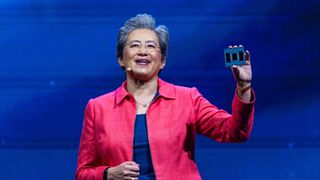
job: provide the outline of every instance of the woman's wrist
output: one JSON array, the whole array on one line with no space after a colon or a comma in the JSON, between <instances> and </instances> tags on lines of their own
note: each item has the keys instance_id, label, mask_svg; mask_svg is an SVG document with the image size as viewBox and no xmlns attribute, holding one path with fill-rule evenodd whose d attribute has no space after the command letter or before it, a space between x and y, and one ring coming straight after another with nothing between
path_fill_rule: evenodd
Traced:
<instances>
[{"instance_id":1,"label":"woman's wrist","mask_svg":"<svg viewBox=\"0 0 320 180\"><path fill-rule=\"evenodd\" d=\"M251 98L251 82L244 82L246 83L237 84L237 93L240 99L245 102L250 102Z\"/></svg>"},{"instance_id":2,"label":"woman's wrist","mask_svg":"<svg viewBox=\"0 0 320 180\"><path fill-rule=\"evenodd\" d=\"M111 168L107 168L104 170L103 179L104 180L111 180L110 177L107 177L111 174L108 173L108 170Z\"/></svg>"},{"instance_id":3,"label":"woman's wrist","mask_svg":"<svg viewBox=\"0 0 320 180\"><path fill-rule=\"evenodd\" d=\"M251 87L251 82L240 82L242 83L237 83L237 89L239 94L242 94L249 90Z\"/></svg>"}]
</instances>

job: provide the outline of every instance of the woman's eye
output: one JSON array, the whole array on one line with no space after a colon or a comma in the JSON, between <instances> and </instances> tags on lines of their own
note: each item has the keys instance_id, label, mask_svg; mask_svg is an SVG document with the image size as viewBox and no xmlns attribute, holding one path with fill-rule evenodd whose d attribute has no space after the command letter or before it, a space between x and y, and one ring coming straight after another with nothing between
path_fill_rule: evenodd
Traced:
<instances>
[{"instance_id":1,"label":"woman's eye","mask_svg":"<svg viewBox=\"0 0 320 180\"><path fill-rule=\"evenodd\" d=\"M139 44L132 44L131 43L130 48L138 48L139 46Z\"/></svg>"},{"instance_id":2,"label":"woman's eye","mask_svg":"<svg viewBox=\"0 0 320 180\"><path fill-rule=\"evenodd\" d=\"M155 49L156 48L155 45L151 44L147 45L147 48L150 49Z\"/></svg>"}]
</instances>

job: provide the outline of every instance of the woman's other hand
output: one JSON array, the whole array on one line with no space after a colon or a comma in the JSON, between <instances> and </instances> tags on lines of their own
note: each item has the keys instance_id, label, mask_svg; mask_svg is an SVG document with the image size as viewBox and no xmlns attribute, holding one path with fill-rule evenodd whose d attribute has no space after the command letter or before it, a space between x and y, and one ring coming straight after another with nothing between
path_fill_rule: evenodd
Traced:
<instances>
[{"instance_id":1,"label":"woman's other hand","mask_svg":"<svg viewBox=\"0 0 320 180\"><path fill-rule=\"evenodd\" d=\"M139 175L139 165L133 161L126 161L117 166L109 168L108 171L108 180L137 180Z\"/></svg>"}]
</instances>

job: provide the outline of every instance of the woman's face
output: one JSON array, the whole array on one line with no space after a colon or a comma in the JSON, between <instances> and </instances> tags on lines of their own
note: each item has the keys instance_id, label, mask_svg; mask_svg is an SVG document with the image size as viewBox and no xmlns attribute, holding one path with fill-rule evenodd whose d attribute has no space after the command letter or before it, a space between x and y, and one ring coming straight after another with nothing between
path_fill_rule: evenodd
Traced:
<instances>
[{"instance_id":1,"label":"woman's face","mask_svg":"<svg viewBox=\"0 0 320 180\"><path fill-rule=\"evenodd\" d=\"M126 69L126 74L135 80L148 81L158 76L159 71L165 66L165 59L161 60L162 57L159 45L159 41L157 36L155 32L151 30L147 29L138 29L131 32L128 37L123 53L122 60L119 56L118 60L119 64Z\"/></svg>"}]
</instances>

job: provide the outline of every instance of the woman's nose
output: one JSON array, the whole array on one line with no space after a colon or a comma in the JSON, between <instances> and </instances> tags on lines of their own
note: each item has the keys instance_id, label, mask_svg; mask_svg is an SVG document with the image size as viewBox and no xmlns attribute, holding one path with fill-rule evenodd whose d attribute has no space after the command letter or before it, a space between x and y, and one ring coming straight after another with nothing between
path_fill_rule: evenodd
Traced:
<instances>
[{"instance_id":1,"label":"woman's nose","mask_svg":"<svg viewBox=\"0 0 320 180\"><path fill-rule=\"evenodd\" d=\"M139 49L138 54L147 54L148 51L146 47L145 46L141 46Z\"/></svg>"}]
</instances>

